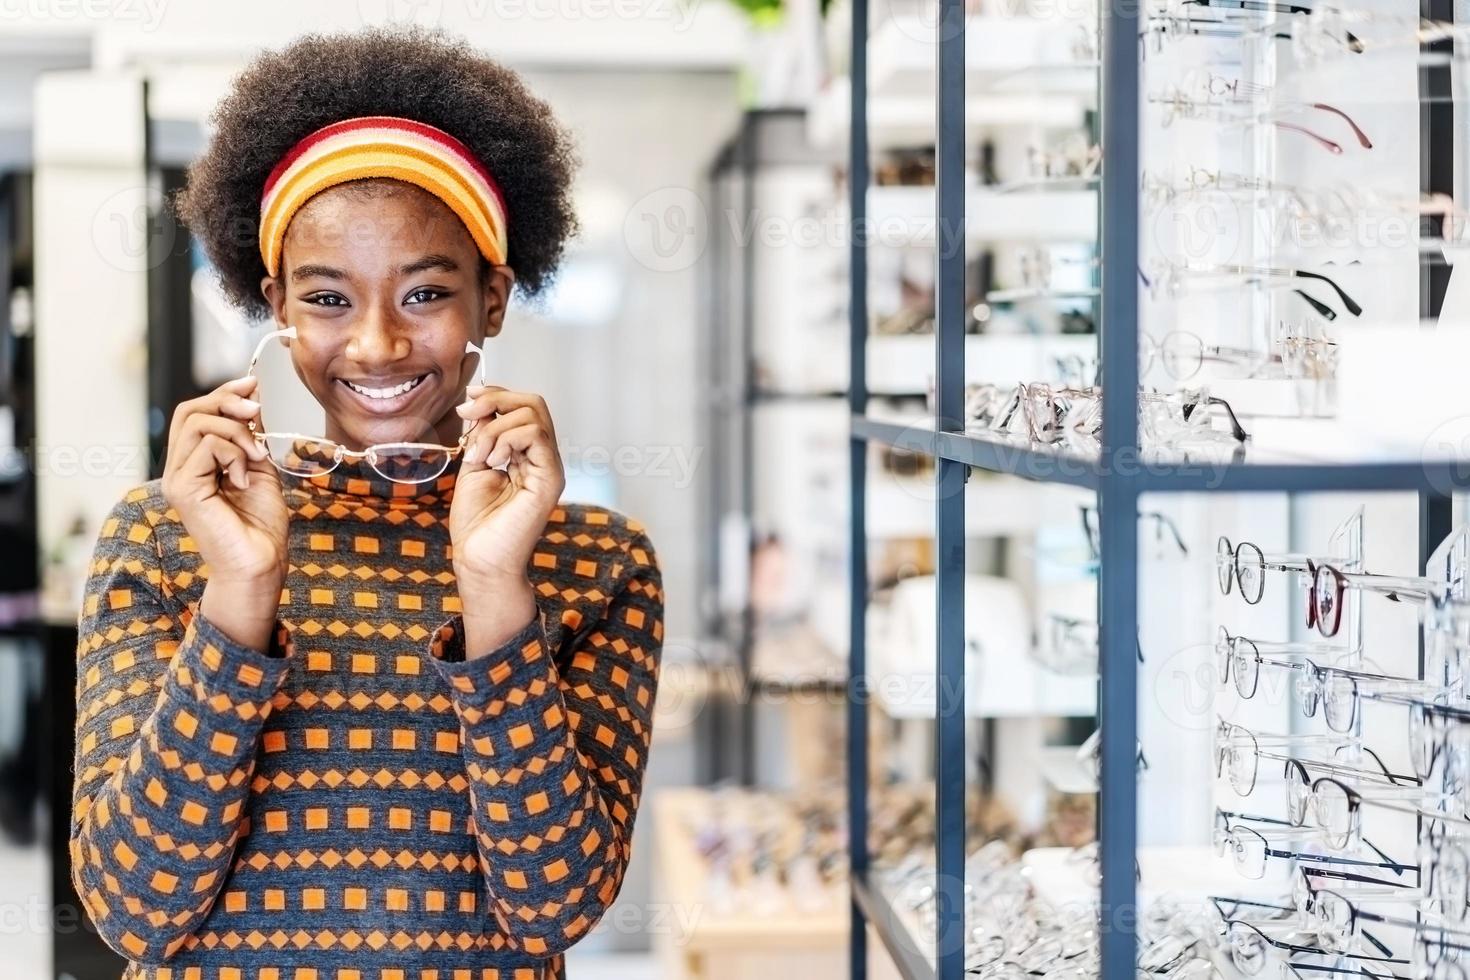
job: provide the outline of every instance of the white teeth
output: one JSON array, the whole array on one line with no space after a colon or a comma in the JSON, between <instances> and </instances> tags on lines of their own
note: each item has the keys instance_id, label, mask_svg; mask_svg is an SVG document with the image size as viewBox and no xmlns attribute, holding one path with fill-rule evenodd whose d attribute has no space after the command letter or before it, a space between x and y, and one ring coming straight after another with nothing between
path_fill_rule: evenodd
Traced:
<instances>
[{"instance_id":1,"label":"white teeth","mask_svg":"<svg viewBox=\"0 0 1470 980\"><path fill-rule=\"evenodd\" d=\"M388 399L412 389L423 380L422 376L390 388L369 388L361 386L349 381L346 382L353 390L370 398L379 399Z\"/></svg>"}]
</instances>

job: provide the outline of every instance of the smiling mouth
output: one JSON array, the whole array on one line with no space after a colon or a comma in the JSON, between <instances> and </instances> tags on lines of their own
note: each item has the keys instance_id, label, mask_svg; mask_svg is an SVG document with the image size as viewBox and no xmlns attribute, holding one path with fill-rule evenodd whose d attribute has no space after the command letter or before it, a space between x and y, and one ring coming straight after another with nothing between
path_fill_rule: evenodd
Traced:
<instances>
[{"instance_id":1,"label":"smiling mouth","mask_svg":"<svg viewBox=\"0 0 1470 980\"><path fill-rule=\"evenodd\" d=\"M426 372L394 385L386 386L365 385L342 378L335 379L350 393L351 400L361 410L371 415L394 416L409 410L410 405L418 400L418 391L424 388L432 372Z\"/></svg>"},{"instance_id":2,"label":"smiling mouth","mask_svg":"<svg viewBox=\"0 0 1470 980\"><path fill-rule=\"evenodd\" d=\"M408 393L418 387L427 377L427 373L390 387L374 387L362 385L345 379L338 379L352 391L368 399L379 401L388 401Z\"/></svg>"}]
</instances>

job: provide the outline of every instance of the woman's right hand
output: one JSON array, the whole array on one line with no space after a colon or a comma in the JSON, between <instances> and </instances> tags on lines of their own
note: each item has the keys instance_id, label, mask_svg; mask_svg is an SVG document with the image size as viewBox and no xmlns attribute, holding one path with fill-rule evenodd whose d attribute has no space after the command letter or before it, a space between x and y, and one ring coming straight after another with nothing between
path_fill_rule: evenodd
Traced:
<instances>
[{"instance_id":1,"label":"woman's right hand","mask_svg":"<svg viewBox=\"0 0 1470 980\"><path fill-rule=\"evenodd\" d=\"M258 596L274 613L287 566L288 511L278 474L264 447L257 443L245 423L259 415L259 403L247 398L257 388L257 379L249 376L229 381L201 397L181 403L172 416L162 488L166 500L175 509L208 568L209 583L219 583L233 595Z\"/></svg>"}]
</instances>

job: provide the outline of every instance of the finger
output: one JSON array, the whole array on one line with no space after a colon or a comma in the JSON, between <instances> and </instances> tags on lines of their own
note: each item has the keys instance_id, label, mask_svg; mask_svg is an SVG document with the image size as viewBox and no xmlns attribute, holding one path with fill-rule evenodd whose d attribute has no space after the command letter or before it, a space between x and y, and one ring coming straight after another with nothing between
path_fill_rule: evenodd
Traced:
<instances>
[{"instance_id":1,"label":"finger","mask_svg":"<svg viewBox=\"0 0 1470 980\"><path fill-rule=\"evenodd\" d=\"M192 484L217 486L221 470L225 471L233 484L240 489L246 488L245 457L239 446L220 436L208 432L202 437L182 465L180 475Z\"/></svg>"},{"instance_id":2,"label":"finger","mask_svg":"<svg viewBox=\"0 0 1470 980\"><path fill-rule=\"evenodd\" d=\"M235 400L248 400L247 396L253 393L259 383L256 377L249 375L226 382L202 396L179 403L172 416L169 433L169 451L173 449L175 440L180 436L182 429L190 417L197 414L217 415L224 403L238 404Z\"/></svg>"},{"instance_id":3,"label":"finger","mask_svg":"<svg viewBox=\"0 0 1470 980\"><path fill-rule=\"evenodd\" d=\"M217 408L220 414L243 422L247 422L258 418L261 406L258 401L232 393L223 397Z\"/></svg>"},{"instance_id":4,"label":"finger","mask_svg":"<svg viewBox=\"0 0 1470 980\"><path fill-rule=\"evenodd\" d=\"M554 462L554 455L544 429L536 422L510 428L499 436L486 458L486 465L492 468L498 468L511 462L514 454L523 454L532 465L538 467L550 467Z\"/></svg>"},{"instance_id":5,"label":"finger","mask_svg":"<svg viewBox=\"0 0 1470 980\"><path fill-rule=\"evenodd\" d=\"M254 460L264 460L268 455L266 447L260 443L242 422L221 416L197 415L191 419L189 427L198 431L211 433L227 439L239 446L248 458Z\"/></svg>"},{"instance_id":6,"label":"finger","mask_svg":"<svg viewBox=\"0 0 1470 980\"><path fill-rule=\"evenodd\" d=\"M478 395L473 395L455 408L464 419L478 419L497 412L502 414L521 407L531 408L555 441L555 432L549 409L543 397L534 393L513 391L497 386L485 386ZM471 386L466 392L473 391L476 386Z\"/></svg>"},{"instance_id":7,"label":"finger","mask_svg":"<svg viewBox=\"0 0 1470 980\"><path fill-rule=\"evenodd\" d=\"M176 460L181 463L191 457L200 442L208 436L214 436L237 446L249 460L264 460L268 454L241 422L213 415L195 414L187 419L175 441L170 447L166 468L170 468Z\"/></svg>"},{"instance_id":8,"label":"finger","mask_svg":"<svg viewBox=\"0 0 1470 980\"><path fill-rule=\"evenodd\" d=\"M466 448L466 462L478 462L486 459L499 436L510 429L524 424L539 424L535 414L531 409L522 407L488 420L479 422L470 434Z\"/></svg>"}]
</instances>

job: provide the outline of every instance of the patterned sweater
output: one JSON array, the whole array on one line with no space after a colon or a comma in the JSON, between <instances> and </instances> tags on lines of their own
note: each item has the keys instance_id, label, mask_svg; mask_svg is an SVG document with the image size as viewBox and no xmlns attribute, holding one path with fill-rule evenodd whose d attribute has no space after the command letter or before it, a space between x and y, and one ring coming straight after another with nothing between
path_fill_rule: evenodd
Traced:
<instances>
[{"instance_id":1,"label":"patterned sweater","mask_svg":"<svg viewBox=\"0 0 1470 980\"><path fill-rule=\"evenodd\" d=\"M70 842L73 882L102 938L129 961L122 980L562 980L564 951L593 927L618 893L627 863L649 745L662 642L663 591L657 558L640 523L592 505L559 504L528 567L541 615L501 648L467 662L447 524L457 466L432 484L394 485L357 463L320 477L281 476L291 514L289 565L271 649L266 654L234 642L196 611L209 571L154 479L117 501L99 534L79 621L75 778Z\"/></svg>"}]
</instances>

